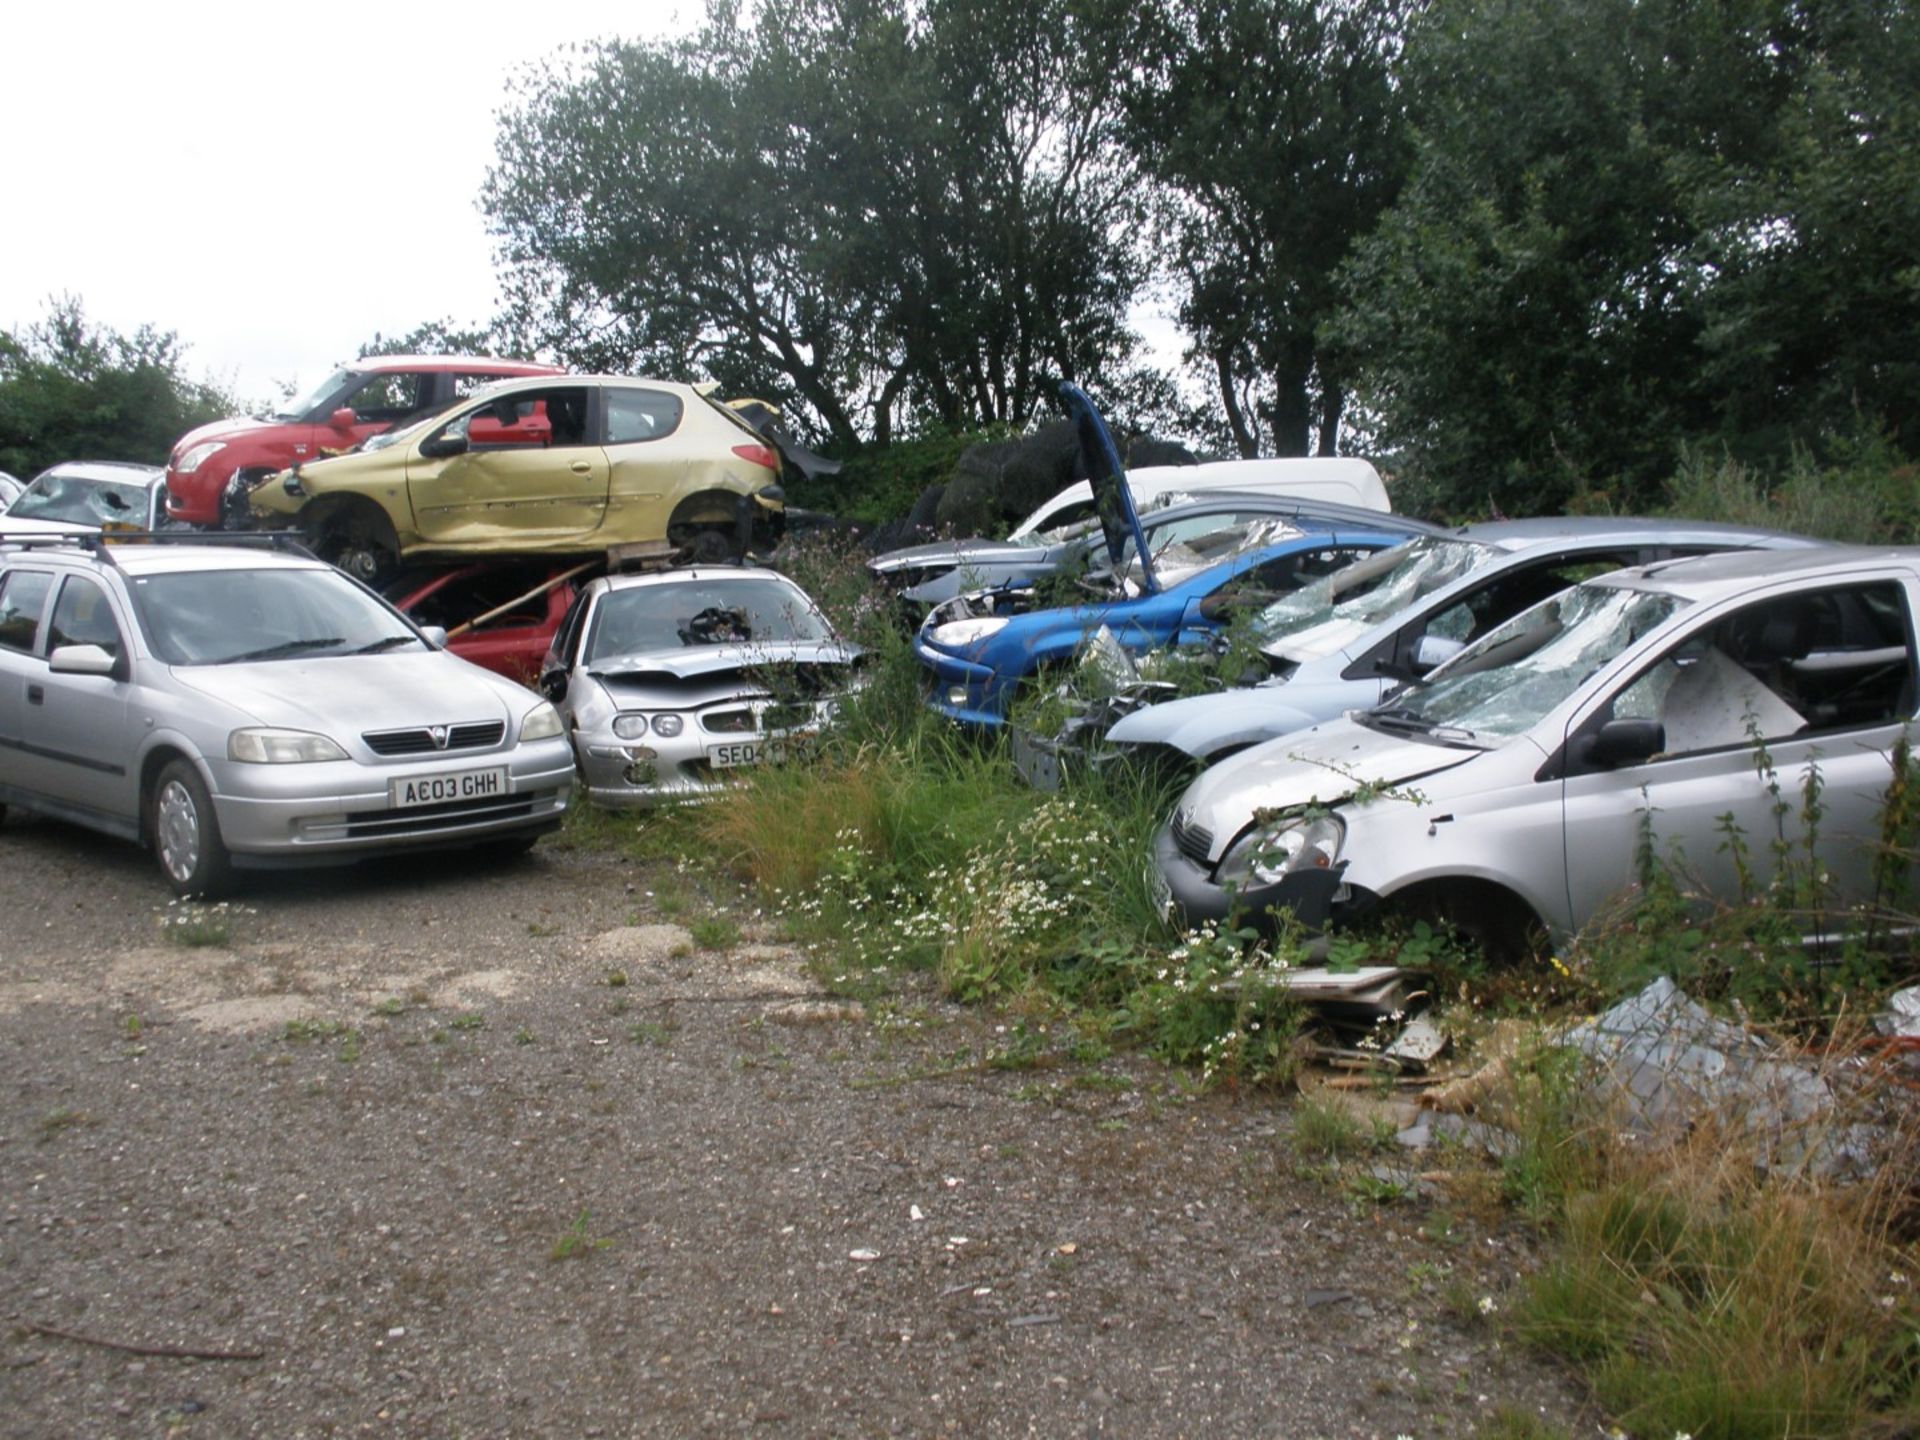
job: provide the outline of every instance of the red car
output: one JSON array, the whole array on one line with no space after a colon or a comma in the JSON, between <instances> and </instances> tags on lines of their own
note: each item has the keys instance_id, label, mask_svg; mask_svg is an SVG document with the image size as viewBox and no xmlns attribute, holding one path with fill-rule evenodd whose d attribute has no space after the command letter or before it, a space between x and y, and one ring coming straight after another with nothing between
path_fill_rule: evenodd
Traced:
<instances>
[{"instance_id":1,"label":"red car","mask_svg":"<svg viewBox=\"0 0 1920 1440\"><path fill-rule=\"evenodd\" d=\"M418 624L439 626L449 632L448 649L457 656L533 687L552 639L580 586L605 568L599 557L563 566L547 561L489 559L449 569L405 574L384 589L388 599Z\"/></svg>"},{"instance_id":2,"label":"red car","mask_svg":"<svg viewBox=\"0 0 1920 1440\"><path fill-rule=\"evenodd\" d=\"M174 445L166 468L167 514L172 520L206 526L246 526L246 492L256 481L300 462L344 452L403 421L442 409L483 385L504 378L563 373L553 366L473 356L368 356L336 372L306 396L265 419L238 417L214 422L189 432Z\"/></svg>"}]
</instances>

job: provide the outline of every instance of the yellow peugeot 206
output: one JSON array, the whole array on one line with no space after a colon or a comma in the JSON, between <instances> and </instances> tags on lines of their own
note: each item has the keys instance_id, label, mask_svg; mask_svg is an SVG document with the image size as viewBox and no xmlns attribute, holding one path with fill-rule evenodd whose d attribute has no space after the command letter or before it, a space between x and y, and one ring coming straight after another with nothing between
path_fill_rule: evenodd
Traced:
<instances>
[{"instance_id":1,"label":"yellow peugeot 206","mask_svg":"<svg viewBox=\"0 0 1920 1440\"><path fill-rule=\"evenodd\" d=\"M248 496L255 522L305 531L319 554L371 584L386 579L403 562L440 557L584 553L627 546L712 564L776 541L785 510L778 450L735 411L689 384L611 376L545 376L491 385L404 429L383 434L363 450L295 467L260 482Z\"/></svg>"}]
</instances>

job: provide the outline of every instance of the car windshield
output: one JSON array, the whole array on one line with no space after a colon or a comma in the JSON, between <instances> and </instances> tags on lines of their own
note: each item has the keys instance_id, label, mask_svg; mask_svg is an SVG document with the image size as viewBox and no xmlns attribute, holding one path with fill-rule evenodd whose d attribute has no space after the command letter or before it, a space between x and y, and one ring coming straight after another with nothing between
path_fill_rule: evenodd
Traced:
<instances>
[{"instance_id":1,"label":"car windshield","mask_svg":"<svg viewBox=\"0 0 1920 1440\"><path fill-rule=\"evenodd\" d=\"M394 611L334 569L264 567L153 574L134 577L129 588L140 623L154 653L169 665L202 665L375 653L423 646L418 636Z\"/></svg>"},{"instance_id":2,"label":"car windshield","mask_svg":"<svg viewBox=\"0 0 1920 1440\"><path fill-rule=\"evenodd\" d=\"M637 586L610 592L598 604L586 650L586 663L590 665L633 655L710 645L832 640L832 628L801 592L784 583L735 577L720 577L676 583Z\"/></svg>"},{"instance_id":3,"label":"car windshield","mask_svg":"<svg viewBox=\"0 0 1920 1440\"><path fill-rule=\"evenodd\" d=\"M361 377L361 372L343 368L335 372L304 396L281 405L271 417L276 420L290 422L323 417L335 407L335 401L348 393Z\"/></svg>"},{"instance_id":4,"label":"car windshield","mask_svg":"<svg viewBox=\"0 0 1920 1440\"><path fill-rule=\"evenodd\" d=\"M1291 519L1270 514L1215 513L1172 520L1146 530L1154 576L1162 589L1174 586L1197 574L1256 550L1300 538L1304 533ZM1144 572L1130 536L1123 547L1123 572L1132 589L1144 584Z\"/></svg>"},{"instance_id":5,"label":"car windshield","mask_svg":"<svg viewBox=\"0 0 1920 1440\"><path fill-rule=\"evenodd\" d=\"M1271 603L1254 617L1255 632L1267 639L1294 635L1335 621L1347 629L1372 626L1495 557L1494 548L1474 542L1436 537L1422 537L1351 564Z\"/></svg>"},{"instance_id":6,"label":"car windshield","mask_svg":"<svg viewBox=\"0 0 1920 1440\"><path fill-rule=\"evenodd\" d=\"M145 526L148 521L149 490L143 485L67 476L49 472L41 475L7 508L9 516L93 525Z\"/></svg>"},{"instance_id":7,"label":"car windshield","mask_svg":"<svg viewBox=\"0 0 1920 1440\"><path fill-rule=\"evenodd\" d=\"M1685 602L1673 596L1608 585L1578 585L1500 625L1437 670L1429 683L1408 689L1366 718L1382 728L1405 728L1485 744L1520 736L1573 694L1591 676L1677 612Z\"/></svg>"}]
</instances>

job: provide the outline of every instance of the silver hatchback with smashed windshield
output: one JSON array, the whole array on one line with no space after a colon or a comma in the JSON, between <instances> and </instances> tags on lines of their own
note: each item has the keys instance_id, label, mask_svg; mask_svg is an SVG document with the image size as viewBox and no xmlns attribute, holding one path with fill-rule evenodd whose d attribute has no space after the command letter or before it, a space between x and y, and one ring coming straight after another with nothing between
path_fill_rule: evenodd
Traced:
<instances>
[{"instance_id":1,"label":"silver hatchback with smashed windshield","mask_svg":"<svg viewBox=\"0 0 1920 1440\"><path fill-rule=\"evenodd\" d=\"M520 686L454 657L365 587L303 553L278 553L264 544L105 544L91 537L10 541L0 533L0 803L74 822L151 846L169 883L180 895L210 895L228 888L235 869L334 863L386 852L462 845L517 851L560 823L570 797L573 761L554 707Z\"/></svg>"},{"instance_id":2,"label":"silver hatchback with smashed windshield","mask_svg":"<svg viewBox=\"0 0 1920 1440\"><path fill-rule=\"evenodd\" d=\"M1699 894L1731 901L1767 884L1781 855L1812 855L1832 908L1871 900L1887 879L1879 828L1894 755L1916 712L1915 605L1920 596L1920 552L1822 548L1672 561L1594 578L1509 620L1379 708L1280 736L1212 767L1185 792L1157 841L1157 868L1168 907L1187 922L1286 910L1312 928L1342 924L1381 906L1456 923L1498 952L1518 952L1539 929L1561 937L1582 927L1636 880L1636 857L1650 847Z\"/></svg>"}]
</instances>

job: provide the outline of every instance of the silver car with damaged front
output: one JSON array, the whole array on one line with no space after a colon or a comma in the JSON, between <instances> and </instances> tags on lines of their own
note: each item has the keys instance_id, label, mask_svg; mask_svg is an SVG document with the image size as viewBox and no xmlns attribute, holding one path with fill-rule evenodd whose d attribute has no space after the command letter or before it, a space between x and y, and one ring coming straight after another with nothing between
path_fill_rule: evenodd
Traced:
<instances>
[{"instance_id":1,"label":"silver car with damaged front","mask_svg":"<svg viewBox=\"0 0 1920 1440\"><path fill-rule=\"evenodd\" d=\"M562 625L542 671L542 690L561 708L588 798L608 807L644 807L709 795L735 770L780 757L820 733L855 678L860 649L841 640L804 589L775 572L724 566L600 578L583 588Z\"/></svg>"},{"instance_id":2,"label":"silver car with damaged front","mask_svg":"<svg viewBox=\"0 0 1920 1440\"><path fill-rule=\"evenodd\" d=\"M0 549L0 802L151 844L169 883L183 896L225 890L235 869L336 863L372 854L484 843L517 850L560 823L569 799L572 763L553 707L521 687L445 653L376 595L310 556L274 553L262 546L96 542L41 536Z\"/></svg>"},{"instance_id":3,"label":"silver car with damaged front","mask_svg":"<svg viewBox=\"0 0 1920 1440\"><path fill-rule=\"evenodd\" d=\"M1513 618L1380 708L1273 739L1210 768L1184 793L1155 847L1167 907L1185 921L1288 911L1314 929L1347 922L1384 903L1412 914L1456 922L1497 951L1516 952L1538 928L1562 937L1582 927L1634 882L1643 838L1701 894L1733 902L1767 885L1781 854L1811 854L1833 908L1872 898L1890 756L1916 713L1913 613L1920 594L1920 551L1871 552L1835 547L1668 562L1593 579ZM1820 799L1817 833L1778 796L1800 794L1817 768Z\"/></svg>"}]
</instances>

